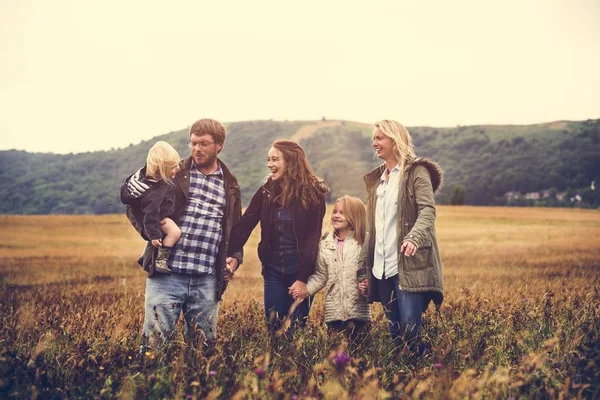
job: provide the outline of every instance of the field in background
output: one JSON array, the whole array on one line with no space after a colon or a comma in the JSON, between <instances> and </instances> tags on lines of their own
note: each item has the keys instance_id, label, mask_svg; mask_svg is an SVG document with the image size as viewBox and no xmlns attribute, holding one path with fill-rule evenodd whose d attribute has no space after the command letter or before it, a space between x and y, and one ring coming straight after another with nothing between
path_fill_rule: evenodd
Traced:
<instances>
[{"instance_id":1,"label":"field in background","mask_svg":"<svg viewBox=\"0 0 600 400\"><path fill-rule=\"evenodd\" d=\"M145 275L135 262L144 244L123 216L0 216L3 235L0 245L0 397L170 397L283 397L363 397L367 395L424 397L513 396L598 396L600 367L600 213L591 210L517 208L447 207L438 207L437 231L444 265L446 300L439 315L431 308L426 314L422 333L433 346L433 355L419 360L392 351L379 305L373 306L375 323L368 341L357 348L346 349L343 344L329 342L324 327L322 294L317 296L306 331L298 332L294 342L267 340L262 313L262 280L256 253L258 237L256 231L247 244L245 262L225 294L221 307L218 342L210 351L182 342L181 332L166 351L137 354L143 313ZM348 352L352 361L341 366L333 350Z\"/></svg>"}]
</instances>

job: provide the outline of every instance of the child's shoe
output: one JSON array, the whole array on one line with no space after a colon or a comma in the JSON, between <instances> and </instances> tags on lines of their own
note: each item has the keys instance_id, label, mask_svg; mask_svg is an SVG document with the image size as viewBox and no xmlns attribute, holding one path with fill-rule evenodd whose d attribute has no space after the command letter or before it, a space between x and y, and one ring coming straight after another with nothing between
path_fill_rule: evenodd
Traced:
<instances>
[{"instance_id":1,"label":"child's shoe","mask_svg":"<svg viewBox=\"0 0 600 400\"><path fill-rule=\"evenodd\" d=\"M163 274L170 275L172 271L167 265L168 257L169 259L170 248L160 247L158 251L155 263L155 272Z\"/></svg>"}]
</instances>

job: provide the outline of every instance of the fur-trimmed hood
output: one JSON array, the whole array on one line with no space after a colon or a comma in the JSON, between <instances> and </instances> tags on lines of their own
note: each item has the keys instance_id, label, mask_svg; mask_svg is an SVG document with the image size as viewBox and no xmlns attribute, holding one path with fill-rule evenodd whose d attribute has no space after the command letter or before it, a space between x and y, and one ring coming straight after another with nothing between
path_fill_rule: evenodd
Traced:
<instances>
[{"instance_id":1,"label":"fur-trimmed hood","mask_svg":"<svg viewBox=\"0 0 600 400\"><path fill-rule=\"evenodd\" d=\"M412 160L412 162L409 161L405 170L406 171L411 167L421 165L425 167L428 171L431 177L433 192L434 190L434 194L437 194L443 185L443 178L444 172L438 164L432 160L427 158L421 158L419 157Z\"/></svg>"},{"instance_id":2,"label":"fur-trimmed hood","mask_svg":"<svg viewBox=\"0 0 600 400\"><path fill-rule=\"evenodd\" d=\"M422 166L426 168L430 175L434 194L437 194L443 185L443 178L444 172L438 164L429 158L424 158L418 157L416 158L409 159L405 168L404 173L406 173L416 166ZM368 188L379 179L385 170L385 164L383 164L374 169L364 176L364 179Z\"/></svg>"}]
</instances>

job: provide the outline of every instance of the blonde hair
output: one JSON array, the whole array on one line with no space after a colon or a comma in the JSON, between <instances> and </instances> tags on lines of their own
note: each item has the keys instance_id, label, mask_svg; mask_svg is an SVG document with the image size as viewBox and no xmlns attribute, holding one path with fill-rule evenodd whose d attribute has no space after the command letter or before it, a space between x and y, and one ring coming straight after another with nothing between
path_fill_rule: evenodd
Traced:
<instances>
[{"instance_id":1,"label":"blonde hair","mask_svg":"<svg viewBox=\"0 0 600 400\"><path fill-rule=\"evenodd\" d=\"M178 153L171 145L164 141L157 141L149 151L146 161L146 176L153 179L160 179L168 182L172 182L170 175L170 170L180 163L180 157Z\"/></svg>"},{"instance_id":2,"label":"blonde hair","mask_svg":"<svg viewBox=\"0 0 600 400\"><path fill-rule=\"evenodd\" d=\"M415 158L416 156L415 149L412 142L412 139L407 129L399 122L391 120L381 120L374 123L375 127L380 129L384 135L392 139L395 144L393 149L393 153L400 165L400 171L403 171L408 159Z\"/></svg>"},{"instance_id":3,"label":"blonde hair","mask_svg":"<svg viewBox=\"0 0 600 400\"><path fill-rule=\"evenodd\" d=\"M345 195L336 200L334 204L341 203L343 208L343 212L346 219L354 232L354 236L358 243L363 246L366 234L366 208L363 202L359 198Z\"/></svg>"}]
</instances>

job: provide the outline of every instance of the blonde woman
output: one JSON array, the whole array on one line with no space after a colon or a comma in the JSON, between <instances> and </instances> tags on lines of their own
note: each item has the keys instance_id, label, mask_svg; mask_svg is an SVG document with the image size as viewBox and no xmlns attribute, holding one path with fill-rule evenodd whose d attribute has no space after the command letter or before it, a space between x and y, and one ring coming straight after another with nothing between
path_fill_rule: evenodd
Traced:
<instances>
[{"instance_id":1,"label":"blonde woman","mask_svg":"<svg viewBox=\"0 0 600 400\"><path fill-rule=\"evenodd\" d=\"M360 283L361 291L368 294L369 302L381 301L390 324L390 332L394 341L402 345L408 344L409 348L421 355L429 351L427 344L419 344L418 335L423 313L432 300L438 309L443 300L443 286L442 265L436 235L435 224L436 212L434 193L442 186L443 174L438 165L431 160L416 157L410 134L404 126L397 121L382 120L375 123L372 146L383 164L364 176L368 196L367 221L368 236L364 247L369 284Z\"/></svg>"},{"instance_id":2,"label":"blonde woman","mask_svg":"<svg viewBox=\"0 0 600 400\"><path fill-rule=\"evenodd\" d=\"M366 297L359 292L359 283L367 278L364 260L361 256L361 251L365 238L366 210L362 201L356 197L344 196L336 200L331 217L331 224L334 230L321 238L315 271L309 278L307 284L308 295L312 296L322 289L326 287L325 304L325 320L331 337L341 333L353 343L360 341L369 328L371 317L369 305Z\"/></svg>"},{"instance_id":3,"label":"blonde woman","mask_svg":"<svg viewBox=\"0 0 600 400\"><path fill-rule=\"evenodd\" d=\"M155 264L155 272L166 274L170 274L171 270L167 264L170 251L181 235L181 230L171 218L175 210L175 185L173 180L180 168L180 157L177 151L165 141L158 141L149 151L145 166L140 171L139 181L149 186L141 197L133 201L128 205L127 214L132 224L145 240L150 241L154 247L159 248Z\"/></svg>"}]
</instances>

